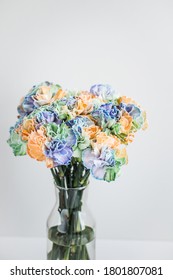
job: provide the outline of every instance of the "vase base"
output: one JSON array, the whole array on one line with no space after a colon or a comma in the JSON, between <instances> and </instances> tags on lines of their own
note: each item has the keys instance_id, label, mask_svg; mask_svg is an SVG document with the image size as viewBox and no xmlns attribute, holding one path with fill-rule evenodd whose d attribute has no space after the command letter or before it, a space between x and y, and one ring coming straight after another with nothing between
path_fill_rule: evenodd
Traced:
<instances>
[{"instance_id":1,"label":"vase base","mask_svg":"<svg viewBox=\"0 0 173 280\"><path fill-rule=\"evenodd\" d=\"M93 247L92 244L93 243L95 238L94 231L91 227L86 226L84 230L78 233L71 233L73 234L65 233L60 233L57 226L56 226L49 228L49 232L48 237L52 244L50 252L47 255L47 259L50 260L87 260L94 259L94 256L89 255L89 249Z\"/></svg>"}]
</instances>

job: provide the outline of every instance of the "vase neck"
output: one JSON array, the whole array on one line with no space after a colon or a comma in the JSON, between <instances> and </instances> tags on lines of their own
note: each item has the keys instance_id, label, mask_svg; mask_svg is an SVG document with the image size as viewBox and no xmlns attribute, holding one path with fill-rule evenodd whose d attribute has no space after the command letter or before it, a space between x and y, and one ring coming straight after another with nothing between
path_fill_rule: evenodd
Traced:
<instances>
[{"instance_id":1,"label":"vase neck","mask_svg":"<svg viewBox=\"0 0 173 280\"><path fill-rule=\"evenodd\" d=\"M86 187L72 188L66 188L59 187L55 185L56 193L56 197L58 204L58 209L57 209L61 217L61 225L58 226L58 230L63 233L68 232L74 233L75 232L81 232L85 227L82 216L82 213L85 207L85 203L86 197L85 192L86 194Z\"/></svg>"}]
</instances>

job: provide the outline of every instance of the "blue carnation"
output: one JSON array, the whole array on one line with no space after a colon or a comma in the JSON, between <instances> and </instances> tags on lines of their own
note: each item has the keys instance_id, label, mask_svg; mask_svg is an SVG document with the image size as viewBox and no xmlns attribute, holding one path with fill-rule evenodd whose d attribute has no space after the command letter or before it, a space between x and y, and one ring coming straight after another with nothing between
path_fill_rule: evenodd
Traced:
<instances>
[{"instance_id":1,"label":"blue carnation","mask_svg":"<svg viewBox=\"0 0 173 280\"><path fill-rule=\"evenodd\" d=\"M93 176L97 179L104 180L106 174L107 168L109 168L114 167L116 163L115 159L115 155L113 150L103 146L99 153L94 150L93 150L90 148L85 149L82 154L82 157L84 165L87 169L90 169Z\"/></svg>"},{"instance_id":2,"label":"blue carnation","mask_svg":"<svg viewBox=\"0 0 173 280\"><path fill-rule=\"evenodd\" d=\"M67 126L69 126L71 129L72 127L72 129L77 136L78 136L82 133L82 129L83 127L87 127L92 125L95 123L93 122L88 118L86 117L77 116L76 118L66 122Z\"/></svg>"},{"instance_id":3,"label":"blue carnation","mask_svg":"<svg viewBox=\"0 0 173 280\"><path fill-rule=\"evenodd\" d=\"M37 106L36 106L33 98L31 97L33 96L26 96L22 104L22 108L25 114L27 115L31 113L36 107L37 109ZM20 113L21 111L20 112L20 108L19 106L18 112Z\"/></svg>"},{"instance_id":4,"label":"blue carnation","mask_svg":"<svg viewBox=\"0 0 173 280\"><path fill-rule=\"evenodd\" d=\"M119 120L121 113L120 115L120 111L116 106L111 103L107 103L105 104L104 104L100 106L100 110L102 110L104 112L105 116L106 117L114 119Z\"/></svg>"},{"instance_id":5,"label":"blue carnation","mask_svg":"<svg viewBox=\"0 0 173 280\"><path fill-rule=\"evenodd\" d=\"M99 109L93 111L91 114L93 117L93 118L97 120L98 124L102 127L107 126L108 124L117 122L120 118L121 117L121 113L119 109L114 104L110 103L106 103L106 104L101 105Z\"/></svg>"},{"instance_id":6,"label":"blue carnation","mask_svg":"<svg viewBox=\"0 0 173 280\"><path fill-rule=\"evenodd\" d=\"M141 112L140 108L136 106L133 104L127 104L126 109L126 110L133 119L134 119L138 118L141 114Z\"/></svg>"},{"instance_id":7,"label":"blue carnation","mask_svg":"<svg viewBox=\"0 0 173 280\"><path fill-rule=\"evenodd\" d=\"M61 124L62 122L63 121L59 119L58 115L55 111L51 110L44 110L46 111L42 111L38 113L36 118L40 125L41 124L45 124L52 123Z\"/></svg>"},{"instance_id":8,"label":"blue carnation","mask_svg":"<svg viewBox=\"0 0 173 280\"><path fill-rule=\"evenodd\" d=\"M44 152L45 156L53 160L54 166L64 165L68 165L70 163L72 156L73 152L71 147L68 146L66 141L64 140L55 139L50 142L46 143Z\"/></svg>"},{"instance_id":9,"label":"blue carnation","mask_svg":"<svg viewBox=\"0 0 173 280\"><path fill-rule=\"evenodd\" d=\"M125 111L134 119L136 119L141 116L141 112L140 108L133 104L130 104L120 103L118 107L119 107L120 110L124 110Z\"/></svg>"},{"instance_id":10,"label":"blue carnation","mask_svg":"<svg viewBox=\"0 0 173 280\"><path fill-rule=\"evenodd\" d=\"M19 116L24 116L29 114L35 109L38 107L40 107L36 103L33 97L36 95L37 91L40 87L41 86L49 86L53 84L47 81L42 83L41 83L37 85L34 85L25 97L23 101L18 107L17 109L19 114L21 115Z\"/></svg>"},{"instance_id":11,"label":"blue carnation","mask_svg":"<svg viewBox=\"0 0 173 280\"><path fill-rule=\"evenodd\" d=\"M74 108L77 101L75 97L73 96L69 96L71 97L65 97L61 99L60 99L59 103L63 103L65 106L66 104L69 110L73 110L73 108Z\"/></svg>"},{"instance_id":12,"label":"blue carnation","mask_svg":"<svg viewBox=\"0 0 173 280\"><path fill-rule=\"evenodd\" d=\"M90 89L90 92L97 96L101 97L103 99L108 101L112 101L116 99L118 93L109 85L107 84L97 84L93 85Z\"/></svg>"}]
</instances>

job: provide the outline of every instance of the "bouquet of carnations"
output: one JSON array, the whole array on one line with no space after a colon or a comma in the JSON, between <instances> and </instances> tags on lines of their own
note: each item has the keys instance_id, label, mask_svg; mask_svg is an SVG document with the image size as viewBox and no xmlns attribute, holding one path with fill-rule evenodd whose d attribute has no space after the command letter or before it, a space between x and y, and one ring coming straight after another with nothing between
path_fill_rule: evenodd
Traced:
<instances>
[{"instance_id":1,"label":"bouquet of carnations","mask_svg":"<svg viewBox=\"0 0 173 280\"><path fill-rule=\"evenodd\" d=\"M78 91L64 90L60 85L47 82L45 82L33 87L21 101L18 110L19 115L16 124L10 130L10 137L8 142L16 156L28 155L32 158L38 161L44 161L46 165L51 170L56 185L62 189L67 189L78 188L87 186L90 173L97 179L104 180L108 182L113 181L117 178L123 165L127 163L127 155L125 146L133 141L135 133L140 129L147 128L146 113L134 100L125 96L121 96L108 85L97 84L92 86L89 91ZM82 196L70 197L67 196L61 195L61 203L64 198L64 200L59 211L61 215L63 210L68 210L68 218L66 222L66 229L59 228L60 234L72 234L78 232L82 232L82 222L73 214L80 211ZM77 205L73 211L75 205Z\"/></svg>"}]
</instances>

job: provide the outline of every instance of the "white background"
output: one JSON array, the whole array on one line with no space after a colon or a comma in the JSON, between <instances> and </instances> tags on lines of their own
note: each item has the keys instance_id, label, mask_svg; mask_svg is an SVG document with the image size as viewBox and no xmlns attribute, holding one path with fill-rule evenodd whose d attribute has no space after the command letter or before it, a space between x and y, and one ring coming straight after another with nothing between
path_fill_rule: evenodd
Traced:
<instances>
[{"instance_id":1,"label":"white background","mask_svg":"<svg viewBox=\"0 0 173 280\"><path fill-rule=\"evenodd\" d=\"M150 0L141 1L129 0L89 0L85 1L77 0L70 1L64 0L14 0L0 0L0 7L0 69L0 104L1 108L0 151L0 236L31 236L42 237L46 236L46 220L55 200L53 183L50 172L43 163L39 163L28 157L14 157L11 150L6 143L9 127L15 123L17 114L16 108L20 99L33 85L46 80L59 83L63 88L88 90L95 83L109 83L121 93L134 98L138 102L148 111L149 129L145 132L139 132L133 144L128 147L129 164L123 168L121 177L115 182L109 184L91 179L88 201L97 224L97 237L103 239L164 240L169 241L173 240L173 166L172 162L173 126L173 116L172 112L173 104L173 2L169 0L158 1Z\"/></svg>"}]
</instances>

